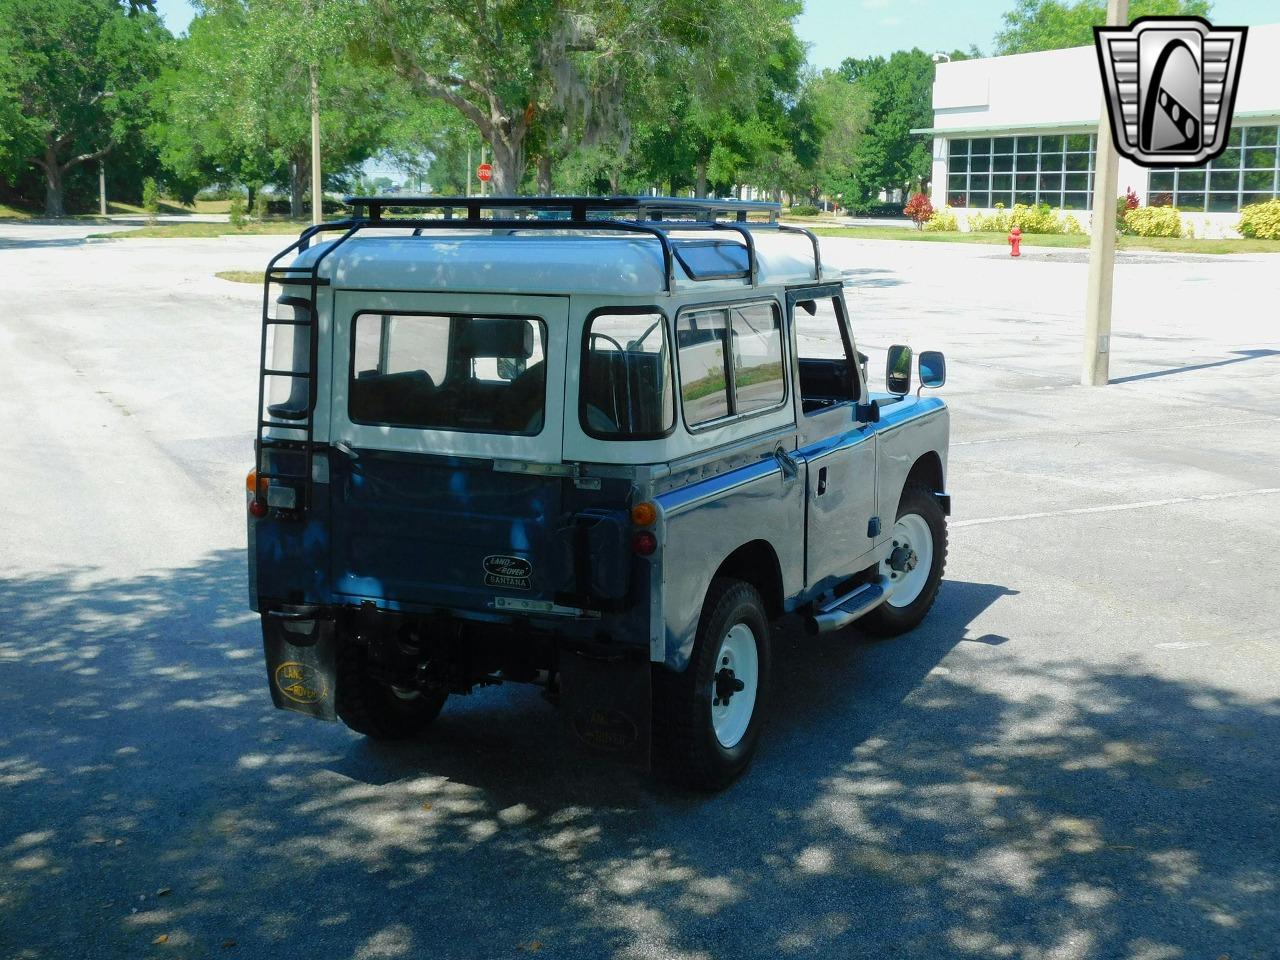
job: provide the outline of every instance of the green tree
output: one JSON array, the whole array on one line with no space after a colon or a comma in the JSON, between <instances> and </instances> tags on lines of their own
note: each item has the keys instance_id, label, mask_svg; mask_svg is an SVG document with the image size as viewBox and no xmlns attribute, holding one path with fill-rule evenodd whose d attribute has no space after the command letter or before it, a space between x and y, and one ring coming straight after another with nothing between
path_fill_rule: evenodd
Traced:
<instances>
[{"instance_id":1,"label":"green tree","mask_svg":"<svg viewBox=\"0 0 1280 960\"><path fill-rule=\"evenodd\" d=\"M457 0L370 0L366 39L420 94L446 102L472 123L492 149L495 192L508 195L522 188L528 158L537 159L536 188L550 189L555 163L581 151L583 156L573 161L575 177L582 175L584 157L604 158L611 150L615 160L596 167L615 183L635 146L658 146L663 140L672 155L698 154L703 171L710 162L713 144L721 142L723 166L738 166L744 156L725 152L727 100L754 105L760 95L759 77L771 68L772 36L781 21L794 39L788 18L800 9L797 0L710 0L692 5L683 0L498 0L478 4ZM693 131L701 133L701 144L693 145ZM743 55L746 50L760 55L754 61ZM769 11L792 11L780 18Z\"/></svg>"},{"instance_id":2,"label":"green tree","mask_svg":"<svg viewBox=\"0 0 1280 960\"><path fill-rule=\"evenodd\" d=\"M928 179L931 165L930 147L925 140L910 133L912 129L932 126L932 88L935 70L932 56L918 49L894 52L888 59L845 60L839 71L866 95L868 105L865 126L852 154L854 202L867 203L882 190L901 189L905 194L916 183ZM954 51L951 59L965 59L966 53Z\"/></svg>"},{"instance_id":3,"label":"green tree","mask_svg":"<svg viewBox=\"0 0 1280 960\"><path fill-rule=\"evenodd\" d=\"M699 197L714 187L724 190L755 174L772 181L768 186L782 186L799 168L792 148L797 132L803 132L807 118L797 107L804 50L795 36L793 21L802 8L792 0L714 0L698 7L709 15L692 41L679 49L668 48L667 55L657 64L652 95L647 94L637 123L636 168L674 193L691 184Z\"/></svg>"},{"instance_id":4,"label":"green tree","mask_svg":"<svg viewBox=\"0 0 1280 960\"><path fill-rule=\"evenodd\" d=\"M301 219L310 178L311 72L315 68L320 108L322 146L326 175L339 181L379 148L389 114L399 102L389 90L390 75L367 64L355 64L347 54L344 4L335 0L208 0L191 25L178 62L156 82L166 118L150 130L167 168L179 179L244 183L252 188L267 182L288 184L292 217Z\"/></svg>"},{"instance_id":5,"label":"green tree","mask_svg":"<svg viewBox=\"0 0 1280 960\"><path fill-rule=\"evenodd\" d=\"M1062 0L1019 0L1014 8L1003 15L1005 27L996 36L996 53L1001 55L1023 53L1090 45L1094 43L1093 26L1106 24L1105 0L1077 0L1069 3ZM1155 15L1187 15L1208 16L1211 0L1132 0L1129 11L1130 18Z\"/></svg>"},{"instance_id":6,"label":"green tree","mask_svg":"<svg viewBox=\"0 0 1280 960\"><path fill-rule=\"evenodd\" d=\"M68 176L80 167L107 156L135 136L146 123L150 109L150 81L158 73L169 50L170 37L154 13L148 11L145 4L134 4L129 15L113 0L0 0L0 120L4 120L0 141L0 169L16 178L31 166L39 170L43 182L45 214L54 218L65 214L64 193Z\"/></svg>"},{"instance_id":7,"label":"green tree","mask_svg":"<svg viewBox=\"0 0 1280 960\"><path fill-rule=\"evenodd\" d=\"M866 86L852 82L842 71L825 70L806 77L802 101L813 118L812 127L816 136L809 161L806 165L804 191L815 205L822 195L854 198L858 192L856 153L870 114L870 93Z\"/></svg>"}]
</instances>

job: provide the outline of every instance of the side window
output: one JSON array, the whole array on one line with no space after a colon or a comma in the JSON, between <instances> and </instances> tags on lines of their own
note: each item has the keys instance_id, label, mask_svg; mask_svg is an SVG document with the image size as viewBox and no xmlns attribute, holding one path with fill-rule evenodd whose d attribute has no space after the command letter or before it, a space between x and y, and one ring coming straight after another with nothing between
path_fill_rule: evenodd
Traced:
<instances>
[{"instance_id":1,"label":"side window","mask_svg":"<svg viewBox=\"0 0 1280 960\"><path fill-rule=\"evenodd\" d=\"M717 310L687 312L680 315L677 324L677 340L680 357L681 394L686 421L690 427L728 416L731 412L726 363L727 311Z\"/></svg>"},{"instance_id":2,"label":"side window","mask_svg":"<svg viewBox=\"0 0 1280 960\"><path fill-rule=\"evenodd\" d=\"M781 404L785 396L785 382L783 369L782 339L778 314L774 305L761 303L733 309L732 314L735 413L744 414Z\"/></svg>"},{"instance_id":3,"label":"side window","mask_svg":"<svg viewBox=\"0 0 1280 960\"><path fill-rule=\"evenodd\" d=\"M664 316L657 312L637 313L599 313L589 318L585 335L580 392L580 419L586 434L604 439L634 439L661 436L674 426L675 409L672 361Z\"/></svg>"},{"instance_id":4,"label":"side window","mask_svg":"<svg viewBox=\"0 0 1280 960\"><path fill-rule=\"evenodd\" d=\"M849 348L841 322L840 307L836 298L826 297L797 301L793 311L800 375L800 389L804 411L811 414L840 403L858 400L860 394L857 365L849 355Z\"/></svg>"}]
</instances>

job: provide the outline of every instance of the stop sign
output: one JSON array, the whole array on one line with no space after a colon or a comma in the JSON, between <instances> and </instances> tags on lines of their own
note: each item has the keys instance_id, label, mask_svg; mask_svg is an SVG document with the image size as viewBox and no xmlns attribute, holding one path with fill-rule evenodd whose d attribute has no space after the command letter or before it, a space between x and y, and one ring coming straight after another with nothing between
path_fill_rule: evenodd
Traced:
<instances>
[{"instance_id":1,"label":"stop sign","mask_svg":"<svg viewBox=\"0 0 1280 960\"><path fill-rule=\"evenodd\" d=\"M492 165L488 163L481 163L477 168L477 175L479 180L486 183L492 179L493 171Z\"/></svg>"}]
</instances>

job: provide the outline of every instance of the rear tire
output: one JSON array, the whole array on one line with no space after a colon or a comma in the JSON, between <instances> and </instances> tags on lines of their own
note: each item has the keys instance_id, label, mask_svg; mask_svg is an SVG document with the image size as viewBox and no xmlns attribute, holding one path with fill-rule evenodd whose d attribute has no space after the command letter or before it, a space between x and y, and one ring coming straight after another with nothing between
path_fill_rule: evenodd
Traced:
<instances>
[{"instance_id":1,"label":"rear tire","mask_svg":"<svg viewBox=\"0 0 1280 960\"><path fill-rule=\"evenodd\" d=\"M908 483L901 497L894 529L891 533L892 542L905 546L909 545L922 566L927 563L927 569L915 568L909 571L895 571L887 561L881 564L881 571L895 588L896 594L859 620L858 625L867 633L876 636L894 636L910 631L920 624L934 603L944 573L947 550L947 532L946 517L932 490L924 484Z\"/></svg>"},{"instance_id":2,"label":"rear tire","mask_svg":"<svg viewBox=\"0 0 1280 960\"><path fill-rule=\"evenodd\" d=\"M705 601L690 662L684 673L674 673L659 665L654 668L654 756L656 771L666 779L696 789L716 791L727 786L743 772L756 752L770 679L770 627L764 604L753 585L733 579L714 580Z\"/></svg>"},{"instance_id":3,"label":"rear tire","mask_svg":"<svg viewBox=\"0 0 1280 960\"><path fill-rule=\"evenodd\" d=\"M365 645L341 638L337 656L335 703L337 715L351 729L375 740L400 740L418 735L438 716L448 695L447 690L403 690L382 683L368 674L368 651Z\"/></svg>"}]
</instances>

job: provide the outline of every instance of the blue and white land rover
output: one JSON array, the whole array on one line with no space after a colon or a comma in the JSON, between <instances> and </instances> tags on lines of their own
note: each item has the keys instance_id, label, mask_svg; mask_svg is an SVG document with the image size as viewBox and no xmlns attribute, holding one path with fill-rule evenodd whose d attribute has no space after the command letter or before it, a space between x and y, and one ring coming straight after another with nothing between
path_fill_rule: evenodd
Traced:
<instances>
[{"instance_id":1,"label":"blue and white land rover","mask_svg":"<svg viewBox=\"0 0 1280 960\"><path fill-rule=\"evenodd\" d=\"M948 411L938 398L911 393L912 355L904 346L890 350L887 393L871 394L838 274L824 268L815 236L778 223L776 205L665 198L393 198L352 198L355 217L311 229L273 260L266 274L256 466L247 483L250 602L261 615L270 690L276 706L343 722L371 738L411 737L436 718L448 696L511 680L544 685L583 742L645 761L673 780L704 788L722 788L747 766L760 737L770 686L770 624L796 614L814 631L837 630L857 620L863 630L889 635L916 627L936 599L946 556ZM940 387L945 376L941 354L924 353L918 362L921 386Z\"/></svg>"}]
</instances>

